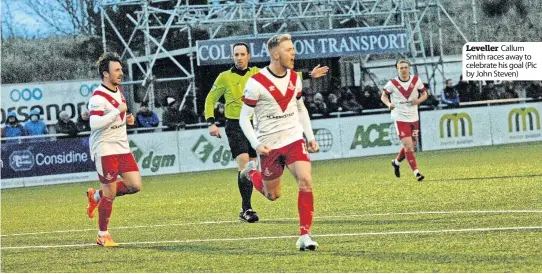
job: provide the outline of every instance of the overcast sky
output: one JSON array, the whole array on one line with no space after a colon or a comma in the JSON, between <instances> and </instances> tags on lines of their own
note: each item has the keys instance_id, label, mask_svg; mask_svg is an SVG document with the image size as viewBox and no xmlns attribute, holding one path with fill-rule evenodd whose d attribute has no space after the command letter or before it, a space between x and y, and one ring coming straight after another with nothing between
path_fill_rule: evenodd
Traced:
<instances>
[{"instance_id":1,"label":"overcast sky","mask_svg":"<svg viewBox=\"0 0 542 274\"><path fill-rule=\"evenodd\" d=\"M13 33L13 35L26 38L47 37L56 34L62 34L52 27L48 25L40 18L26 5L24 0L1 0L2 32L2 37L7 37L11 35L11 32L8 28L7 21L11 22ZM57 19L61 20L62 16L59 15Z\"/></svg>"}]
</instances>

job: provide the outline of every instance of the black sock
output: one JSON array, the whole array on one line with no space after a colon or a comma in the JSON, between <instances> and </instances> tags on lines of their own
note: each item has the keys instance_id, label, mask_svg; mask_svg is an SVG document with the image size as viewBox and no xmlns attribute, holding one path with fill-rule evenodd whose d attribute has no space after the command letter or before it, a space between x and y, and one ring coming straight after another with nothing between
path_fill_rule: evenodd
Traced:
<instances>
[{"instance_id":1,"label":"black sock","mask_svg":"<svg viewBox=\"0 0 542 274\"><path fill-rule=\"evenodd\" d=\"M242 199L242 207L243 211L247 210L252 208L251 203L251 198L253 189L253 185L252 182L245 178L241 178L240 173L239 171L238 174L238 185L239 189Z\"/></svg>"}]
</instances>

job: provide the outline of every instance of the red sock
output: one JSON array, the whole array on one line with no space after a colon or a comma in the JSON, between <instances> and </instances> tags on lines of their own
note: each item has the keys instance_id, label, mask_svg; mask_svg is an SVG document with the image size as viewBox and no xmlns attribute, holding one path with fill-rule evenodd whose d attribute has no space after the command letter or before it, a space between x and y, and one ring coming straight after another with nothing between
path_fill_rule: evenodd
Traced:
<instances>
[{"instance_id":1,"label":"red sock","mask_svg":"<svg viewBox=\"0 0 542 274\"><path fill-rule=\"evenodd\" d=\"M130 192L126 185L125 185L123 181L117 181L116 184L117 189L116 196L122 196L126 194L129 194Z\"/></svg>"},{"instance_id":2,"label":"red sock","mask_svg":"<svg viewBox=\"0 0 542 274\"><path fill-rule=\"evenodd\" d=\"M299 191L298 198L298 208L300 223L300 235L308 234L310 230L312 223L313 214L314 210L313 199L313 195L312 191L310 192Z\"/></svg>"},{"instance_id":3,"label":"red sock","mask_svg":"<svg viewBox=\"0 0 542 274\"><path fill-rule=\"evenodd\" d=\"M404 146L402 146L400 151L396 158L396 160L400 162L404 160L405 158L405 151L406 151Z\"/></svg>"},{"instance_id":4,"label":"red sock","mask_svg":"<svg viewBox=\"0 0 542 274\"><path fill-rule=\"evenodd\" d=\"M98 205L99 219L98 221L99 225L99 230L102 231L107 231L107 229L112 210L112 208L113 200L110 199L106 197L102 197Z\"/></svg>"},{"instance_id":5,"label":"red sock","mask_svg":"<svg viewBox=\"0 0 542 274\"><path fill-rule=\"evenodd\" d=\"M259 192L263 194L263 189L262 176L260 172L256 170L250 170L248 173L249 178L250 178L253 184L255 189L259 191Z\"/></svg>"},{"instance_id":6,"label":"red sock","mask_svg":"<svg viewBox=\"0 0 542 274\"><path fill-rule=\"evenodd\" d=\"M413 171L417 169L418 169L415 157L413 151L406 151L405 154L407 160L410 166Z\"/></svg>"}]
</instances>

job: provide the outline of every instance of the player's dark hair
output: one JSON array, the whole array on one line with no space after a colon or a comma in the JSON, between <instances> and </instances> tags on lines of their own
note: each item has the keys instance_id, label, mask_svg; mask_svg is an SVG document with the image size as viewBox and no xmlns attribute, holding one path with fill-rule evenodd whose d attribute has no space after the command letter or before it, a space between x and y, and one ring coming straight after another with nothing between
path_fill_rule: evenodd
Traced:
<instances>
[{"instance_id":1,"label":"player's dark hair","mask_svg":"<svg viewBox=\"0 0 542 274\"><path fill-rule=\"evenodd\" d=\"M411 66L410 62L406 59L401 59L397 60L397 61L395 65L396 68L397 66L398 65L402 63L405 63L409 65L410 66Z\"/></svg>"},{"instance_id":2,"label":"player's dark hair","mask_svg":"<svg viewBox=\"0 0 542 274\"><path fill-rule=\"evenodd\" d=\"M122 66L122 63L118 54L114 52L106 52L98 59L97 64L99 72L101 79L105 78L104 77L103 73L104 71L109 73L109 63L112 62L119 62Z\"/></svg>"},{"instance_id":3,"label":"player's dark hair","mask_svg":"<svg viewBox=\"0 0 542 274\"><path fill-rule=\"evenodd\" d=\"M250 49L248 44L244 42L238 42L234 44L232 48L232 52L233 50L236 46L242 46L246 47L248 55L249 53L250 55Z\"/></svg>"}]
</instances>

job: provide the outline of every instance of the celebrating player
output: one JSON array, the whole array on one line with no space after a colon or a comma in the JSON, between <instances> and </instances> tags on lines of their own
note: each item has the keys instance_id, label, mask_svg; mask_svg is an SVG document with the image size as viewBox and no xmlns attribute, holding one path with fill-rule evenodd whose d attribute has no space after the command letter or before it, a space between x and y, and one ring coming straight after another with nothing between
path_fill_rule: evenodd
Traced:
<instances>
[{"instance_id":1,"label":"celebrating player","mask_svg":"<svg viewBox=\"0 0 542 274\"><path fill-rule=\"evenodd\" d=\"M403 145L396 159L392 160L395 176L400 178L400 162L406 158L418 181L422 181L424 177L419 171L414 154L414 150L419 132L419 126L418 105L425 101L428 96L426 91L424 85L417 75L410 75L410 63L406 60L402 59L397 62L396 66L398 73L398 77L390 80L384 87L381 97L382 102L391 110L391 117L395 122L397 133Z\"/></svg>"},{"instance_id":2,"label":"celebrating player","mask_svg":"<svg viewBox=\"0 0 542 274\"><path fill-rule=\"evenodd\" d=\"M250 178L255 188L269 199L273 201L279 198L281 193L280 182L285 166L289 169L296 179L299 188L298 199L298 207L300 223L300 237L296 244L300 250L313 250L317 249L317 243L311 239L310 234L314 208L312 188L311 165L303 135L304 132L308 140L308 152L318 151L319 146L315 139L307 110L304 105L301 94L302 86L302 81L293 70L294 65L295 51L290 35L286 34L272 36L268 41L267 47L271 60L269 66L263 69L248 80L244 91L243 104L240 116L240 125L244 134L252 146L260 156L260 164L261 174L255 169L255 165L252 160L241 173L242 176ZM254 128L249 120L254 115Z\"/></svg>"},{"instance_id":3,"label":"celebrating player","mask_svg":"<svg viewBox=\"0 0 542 274\"><path fill-rule=\"evenodd\" d=\"M232 69L222 72L216 79L211 90L208 95L205 102L205 117L209 125L209 132L211 136L221 137L219 128L215 125L214 114L214 107L217 101L223 96L225 97L226 135L227 135L232 157L236 159L238 167L238 185L242 200L242 208L239 216L239 220L251 223L257 222L259 218L255 211L253 211L251 203L252 190L253 186L251 181L240 175L240 171L247 166L249 160L254 161L257 155L244 135L239 125L239 117L242 104L243 89L249 78L259 72L260 68L247 66L250 59L250 52L248 44L240 42L234 44L232 58L235 64ZM326 75L329 69L327 66L321 68L318 64L312 71L309 77L318 78Z\"/></svg>"},{"instance_id":4,"label":"celebrating player","mask_svg":"<svg viewBox=\"0 0 542 274\"><path fill-rule=\"evenodd\" d=\"M127 114L126 101L119 87L123 75L121 62L118 55L114 53L106 53L98 59L99 72L103 82L93 93L89 101L91 135L89 140L91 157L95 163L102 189L98 191L90 187L87 192L88 203L87 214L92 219L94 215L94 209L98 206L99 220L99 230L96 243L105 247L119 246L113 240L107 229L112 210L112 205L115 197L127 194L133 194L141 190L141 178L137 164L130 150L126 130L126 124L133 125L135 121L132 114ZM117 181L119 173L123 179Z\"/></svg>"}]
</instances>

